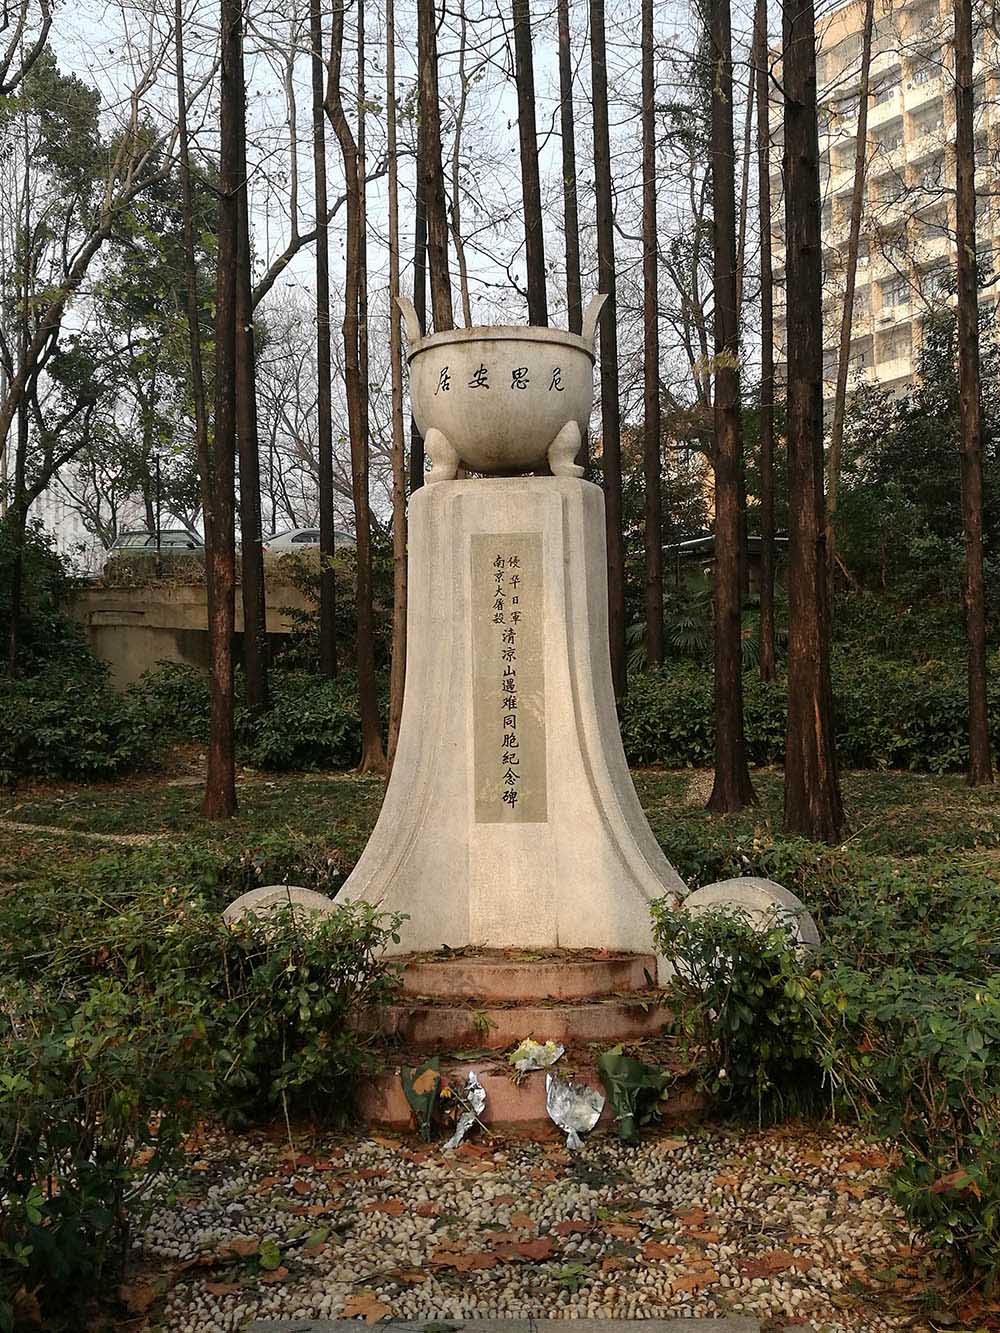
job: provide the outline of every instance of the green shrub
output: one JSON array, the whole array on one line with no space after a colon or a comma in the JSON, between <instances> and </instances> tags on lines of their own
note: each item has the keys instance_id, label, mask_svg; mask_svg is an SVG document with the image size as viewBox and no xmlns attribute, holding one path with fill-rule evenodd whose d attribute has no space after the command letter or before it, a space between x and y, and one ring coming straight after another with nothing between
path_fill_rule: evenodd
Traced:
<instances>
[{"instance_id":1,"label":"green shrub","mask_svg":"<svg viewBox=\"0 0 1000 1333\"><path fill-rule=\"evenodd\" d=\"M783 929L755 931L740 916L716 912L690 919L661 902L653 906L657 944L677 971L671 986L682 1033L699 1054L702 1083L724 1108L762 1120L827 1102L861 1118L872 1131L895 1138L901 1156L892 1183L908 1217L988 1284L1000 1278L1000 973L1000 885L992 877L928 858L908 864L840 849L810 849L806 843L752 845L749 837L716 858L726 874L744 854L750 873L771 874L796 890L818 918L822 943L818 950L799 955ZM701 857L706 877L713 868Z\"/></svg>"},{"instance_id":2,"label":"green shrub","mask_svg":"<svg viewBox=\"0 0 1000 1333\"><path fill-rule=\"evenodd\" d=\"M183 664L163 661L146 671L127 693L128 702L136 717L153 736L163 739L196 742L207 742L210 710L210 690L208 673L198 668Z\"/></svg>"},{"instance_id":3,"label":"green shrub","mask_svg":"<svg viewBox=\"0 0 1000 1333\"><path fill-rule=\"evenodd\" d=\"M128 1234L152 1188L169 1186L181 1133L191 1118L217 1114L239 1123L301 1112L340 1125L352 1115L356 1077L380 1063L379 1042L354 1022L355 1011L376 1009L396 992L395 970L381 955L401 922L364 904L344 904L320 920L280 912L228 928L219 916L220 881L239 872L239 857L176 858L161 850L103 858L88 872L77 867L25 893L0 899L0 1198L0 1330L18 1290L37 1291L45 1314L71 1308L113 1278L123 1261Z\"/></svg>"},{"instance_id":4,"label":"green shrub","mask_svg":"<svg viewBox=\"0 0 1000 1333\"><path fill-rule=\"evenodd\" d=\"M217 1108L239 1120L270 1119L287 1107L342 1124L353 1113L356 1076L373 1068L373 1043L360 1037L351 1015L387 1003L397 991L396 973L377 957L390 939L398 940L399 917L384 917L366 903L343 903L328 917L306 920L286 909L262 919L249 917L222 936L215 993L219 1002Z\"/></svg>"},{"instance_id":5,"label":"green shrub","mask_svg":"<svg viewBox=\"0 0 1000 1333\"><path fill-rule=\"evenodd\" d=\"M804 1000L807 988L814 984L802 967L787 926L778 919L760 926L732 910L720 909L693 916L661 899L652 906L657 950L674 969L670 987L682 1034L690 1050L699 1054L701 1085L723 1106L736 1115L751 1115L760 1123L768 1123L792 1114L814 1111L821 1100L822 1072L815 1026Z\"/></svg>"},{"instance_id":6,"label":"green shrub","mask_svg":"<svg viewBox=\"0 0 1000 1333\"><path fill-rule=\"evenodd\" d=\"M844 767L898 768L934 772L962 770L968 761L966 676L959 657L916 664L843 653L834 656L833 673L837 756ZM637 766L710 767L714 757L713 681L710 672L690 665L675 665L632 677L621 713L622 738L629 761ZM744 676L744 705L748 756L753 764L782 763L785 753L786 687L784 682L763 683L752 671ZM995 672L991 676L990 714L993 745L1000 744L1000 683Z\"/></svg>"},{"instance_id":7,"label":"green shrub","mask_svg":"<svg viewBox=\"0 0 1000 1333\"><path fill-rule=\"evenodd\" d=\"M81 627L67 616L65 608L72 595L73 583L67 564L55 549L52 539L37 522L29 522L24 538L21 607L18 629L18 670L23 674L33 674L54 663L68 674L87 667L93 661ZM15 550L11 516L0 522L0 640L5 652L10 630L12 578Z\"/></svg>"},{"instance_id":8,"label":"green shrub","mask_svg":"<svg viewBox=\"0 0 1000 1333\"><path fill-rule=\"evenodd\" d=\"M147 753L148 739L145 730L123 698L108 685L103 669L92 663L89 670L74 673L55 666L34 677L16 679L5 686L4 708L0 712L0 779L8 784L25 777L95 780L107 779L138 766Z\"/></svg>"},{"instance_id":9,"label":"green shrub","mask_svg":"<svg viewBox=\"0 0 1000 1333\"><path fill-rule=\"evenodd\" d=\"M0 1328L11 1328L18 1293L34 1293L44 1327L59 1327L69 1310L82 1314L81 1306L121 1270L130 1230L152 1193L178 1167L181 1136L205 1090L207 1053L202 999L186 997L177 985L150 991L97 975L71 993L34 984L4 982L4 1010L0 1036L0 1249Z\"/></svg>"},{"instance_id":10,"label":"green shrub","mask_svg":"<svg viewBox=\"0 0 1000 1333\"><path fill-rule=\"evenodd\" d=\"M242 750L248 761L259 767L272 770L302 770L349 767L357 763L360 754L361 740L356 681L350 676L340 675L332 680L303 672L275 672L272 683L272 708L262 716L241 713L239 728Z\"/></svg>"}]
</instances>

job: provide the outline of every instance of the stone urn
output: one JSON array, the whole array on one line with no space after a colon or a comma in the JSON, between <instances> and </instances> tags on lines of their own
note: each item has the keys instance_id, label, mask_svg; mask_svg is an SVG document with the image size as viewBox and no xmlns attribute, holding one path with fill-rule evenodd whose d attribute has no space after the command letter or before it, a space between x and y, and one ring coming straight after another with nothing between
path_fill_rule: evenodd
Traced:
<instances>
[{"instance_id":1,"label":"stone urn","mask_svg":"<svg viewBox=\"0 0 1000 1333\"><path fill-rule=\"evenodd\" d=\"M475 473L506 477L540 469L547 463L554 476L580 477L584 471L574 463L590 418L593 399L594 336L606 295L594 295L585 314L582 336L548 327L491 326L455 329L424 336L411 300L399 297L407 333L412 411L432 465L428 483L454 479L461 464Z\"/></svg>"}]
</instances>

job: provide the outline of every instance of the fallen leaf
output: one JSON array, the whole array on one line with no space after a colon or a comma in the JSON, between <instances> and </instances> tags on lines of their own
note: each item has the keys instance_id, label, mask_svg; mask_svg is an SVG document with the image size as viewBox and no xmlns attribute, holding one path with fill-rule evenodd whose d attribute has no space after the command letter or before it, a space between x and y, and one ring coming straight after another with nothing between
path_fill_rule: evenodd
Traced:
<instances>
[{"instance_id":1,"label":"fallen leaf","mask_svg":"<svg viewBox=\"0 0 1000 1333\"><path fill-rule=\"evenodd\" d=\"M204 1285L207 1292L214 1296L223 1296L235 1293L243 1289L240 1284L228 1282L218 1282L206 1281Z\"/></svg>"},{"instance_id":2,"label":"fallen leaf","mask_svg":"<svg viewBox=\"0 0 1000 1333\"><path fill-rule=\"evenodd\" d=\"M430 1262L439 1267L451 1267L459 1271L469 1271L493 1268L501 1262L500 1255L492 1251L456 1251L450 1248L440 1247L431 1257Z\"/></svg>"},{"instance_id":3,"label":"fallen leaf","mask_svg":"<svg viewBox=\"0 0 1000 1333\"><path fill-rule=\"evenodd\" d=\"M299 1179L292 1181L292 1189L301 1196L310 1194L312 1191L312 1186L309 1182Z\"/></svg>"},{"instance_id":4,"label":"fallen leaf","mask_svg":"<svg viewBox=\"0 0 1000 1333\"><path fill-rule=\"evenodd\" d=\"M650 1261L673 1259L683 1254L682 1248L678 1246L663 1244L659 1242L651 1241L644 1246L642 1252L643 1258Z\"/></svg>"},{"instance_id":5,"label":"fallen leaf","mask_svg":"<svg viewBox=\"0 0 1000 1333\"><path fill-rule=\"evenodd\" d=\"M398 1149L401 1145L401 1139L375 1134L370 1136L371 1141L383 1147L394 1149Z\"/></svg>"},{"instance_id":6,"label":"fallen leaf","mask_svg":"<svg viewBox=\"0 0 1000 1333\"><path fill-rule=\"evenodd\" d=\"M354 1294L346 1303L341 1310L341 1317L349 1319L364 1318L365 1322L371 1324L377 1322L386 1315L392 1313L391 1307L379 1300L373 1291L362 1289Z\"/></svg>"},{"instance_id":7,"label":"fallen leaf","mask_svg":"<svg viewBox=\"0 0 1000 1333\"><path fill-rule=\"evenodd\" d=\"M494 1196L493 1202L498 1205L508 1205L516 1202L516 1197L512 1194L505 1194Z\"/></svg>"},{"instance_id":8,"label":"fallen leaf","mask_svg":"<svg viewBox=\"0 0 1000 1333\"><path fill-rule=\"evenodd\" d=\"M660 1139L654 1140L651 1145L654 1151L658 1153L665 1154L680 1150L688 1145L687 1138L669 1137Z\"/></svg>"},{"instance_id":9,"label":"fallen leaf","mask_svg":"<svg viewBox=\"0 0 1000 1333\"><path fill-rule=\"evenodd\" d=\"M723 1238L723 1232L712 1229L703 1229L695 1228L689 1229L684 1233L687 1237L707 1243L717 1243Z\"/></svg>"},{"instance_id":10,"label":"fallen leaf","mask_svg":"<svg viewBox=\"0 0 1000 1333\"><path fill-rule=\"evenodd\" d=\"M430 1276L426 1271L418 1269L404 1269L395 1271L392 1276L395 1280L408 1285L421 1283L429 1280Z\"/></svg>"},{"instance_id":11,"label":"fallen leaf","mask_svg":"<svg viewBox=\"0 0 1000 1333\"><path fill-rule=\"evenodd\" d=\"M29 1290L22 1285L15 1293L13 1300L13 1310L16 1325L30 1324L38 1327L42 1327L43 1317L37 1294L37 1289Z\"/></svg>"},{"instance_id":12,"label":"fallen leaf","mask_svg":"<svg viewBox=\"0 0 1000 1333\"><path fill-rule=\"evenodd\" d=\"M551 1228L554 1233L563 1236L588 1234L594 1230L595 1224L591 1219L571 1219L559 1222Z\"/></svg>"},{"instance_id":13,"label":"fallen leaf","mask_svg":"<svg viewBox=\"0 0 1000 1333\"><path fill-rule=\"evenodd\" d=\"M159 1294L155 1285L148 1283L140 1283L129 1285L122 1285L119 1289L119 1297L128 1312L132 1314L142 1314L148 1312L156 1300Z\"/></svg>"},{"instance_id":14,"label":"fallen leaf","mask_svg":"<svg viewBox=\"0 0 1000 1333\"><path fill-rule=\"evenodd\" d=\"M289 1270L284 1266L279 1266L276 1268L264 1271L259 1276L259 1282L270 1285L278 1283L288 1276Z\"/></svg>"},{"instance_id":15,"label":"fallen leaf","mask_svg":"<svg viewBox=\"0 0 1000 1333\"><path fill-rule=\"evenodd\" d=\"M326 1252L329 1248L326 1242L316 1242L316 1243L305 1246L302 1252L304 1256L310 1258L319 1256Z\"/></svg>"},{"instance_id":16,"label":"fallen leaf","mask_svg":"<svg viewBox=\"0 0 1000 1333\"><path fill-rule=\"evenodd\" d=\"M515 1248L519 1257L531 1260L542 1260L550 1257L554 1252L554 1244L549 1236L543 1236L532 1241L519 1243Z\"/></svg>"},{"instance_id":17,"label":"fallen leaf","mask_svg":"<svg viewBox=\"0 0 1000 1333\"><path fill-rule=\"evenodd\" d=\"M260 1237L234 1237L222 1242L217 1246L217 1253L223 1257L230 1255L245 1258L255 1255L258 1251L260 1244Z\"/></svg>"},{"instance_id":18,"label":"fallen leaf","mask_svg":"<svg viewBox=\"0 0 1000 1333\"><path fill-rule=\"evenodd\" d=\"M272 1189L282 1183L282 1178L274 1175L262 1178L258 1183L257 1188L257 1193L262 1193Z\"/></svg>"},{"instance_id":19,"label":"fallen leaf","mask_svg":"<svg viewBox=\"0 0 1000 1333\"><path fill-rule=\"evenodd\" d=\"M510 1226L517 1230L535 1230L535 1223L533 1218L523 1211L518 1211L511 1215L510 1222Z\"/></svg>"},{"instance_id":20,"label":"fallen leaf","mask_svg":"<svg viewBox=\"0 0 1000 1333\"><path fill-rule=\"evenodd\" d=\"M683 1274L671 1280L671 1284L674 1291L693 1292L704 1286L717 1282L719 1278L718 1274L713 1268L704 1271Z\"/></svg>"},{"instance_id":21,"label":"fallen leaf","mask_svg":"<svg viewBox=\"0 0 1000 1333\"><path fill-rule=\"evenodd\" d=\"M425 1218L437 1217L439 1211L438 1206L429 1200L416 1205L414 1211L416 1215Z\"/></svg>"},{"instance_id":22,"label":"fallen leaf","mask_svg":"<svg viewBox=\"0 0 1000 1333\"><path fill-rule=\"evenodd\" d=\"M406 1206L402 1200L397 1198L387 1198L389 1199L372 1201L364 1206L364 1211L381 1213L393 1216L401 1216L406 1210Z\"/></svg>"},{"instance_id":23,"label":"fallen leaf","mask_svg":"<svg viewBox=\"0 0 1000 1333\"><path fill-rule=\"evenodd\" d=\"M621 1270L627 1266L627 1262L622 1256L607 1256L602 1261L600 1267L602 1273L608 1273Z\"/></svg>"},{"instance_id":24,"label":"fallen leaf","mask_svg":"<svg viewBox=\"0 0 1000 1333\"><path fill-rule=\"evenodd\" d=\"M378 1168L362 1168L352 1173L353 1178L359 1180L368 1181L385 1178L388 1173L386 1170Z\"/></svg>"},{"instance_id":25,"label":"fallen leaf","mask_svg":"<svg viewBox=\"0 0 1000 1333\"><path fill-rule=\"evenodd\" d=\"M705 1222L707 1218L707 1213L703 1208L696 1206L692 1206L685 1209L675 1210L675 1217L680 1221L690 1226L698 1226Z\"/></svg>"},{"instance_id":26,"label":"fallen leaf","mask_svg":"<svg viewBox=\"0 0 1000 1333\"><path fill-rule=\"evenodd\" d=\"M735 1187L740 1184L740 1178L737 1174L730 1172L720 1172L713 1178L712 1182L713 1186L720 1187L730 1186Z\"/></svg>"}]
</instances>

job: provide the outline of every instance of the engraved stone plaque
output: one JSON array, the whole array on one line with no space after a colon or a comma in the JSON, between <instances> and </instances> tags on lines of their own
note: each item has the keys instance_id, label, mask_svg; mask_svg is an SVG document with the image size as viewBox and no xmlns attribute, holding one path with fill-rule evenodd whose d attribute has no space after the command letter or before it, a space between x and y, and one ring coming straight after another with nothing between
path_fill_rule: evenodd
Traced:
<instances>
[{"instance_id":1,"label":"engraved stone plaque","mask_svg":"<svg viewBox=\"0 0 1000 1333\"><path fill-rule=\"evenodd\" d=\"M475 797L475 822L492 824L547 823L545 692L543 645L544 600L541 533L475 534L471 534L471 571Z\"/></svg>"}]
</instances>

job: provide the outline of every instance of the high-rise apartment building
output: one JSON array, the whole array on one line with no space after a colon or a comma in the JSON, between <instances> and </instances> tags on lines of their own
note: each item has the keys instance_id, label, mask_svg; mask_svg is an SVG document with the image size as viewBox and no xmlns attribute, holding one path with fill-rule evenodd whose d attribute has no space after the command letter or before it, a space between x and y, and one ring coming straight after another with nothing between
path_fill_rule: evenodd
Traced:
<instances>
[{"instance_id":1,"label":"high-rise apartment building","mask_svg":"<svg viewBox=\"0 0 1000 1333\"><path fill-rule=\"evenodd\" d=\"M873 380L893 389L905 387L914 376L924 319L930 310L955 300L954 96L951 0L910 0L905 4L875 0L867 133L867 166L852 329L849 388ZM833 394L842 316L859 101L864 0L850 0L817 21L817 70L820 93L820 158L824 260L825 393ZM1000 239L1000 201L996 168L1000 133L1000 47L993 32L976 31L976 82L977 236L981 273L992 273ZM773 173L776 359L781 366L785 359L783 204L779 141ZM986 287L980 299L996 303L996 291Z\"/></svg>"}]
</instances>

